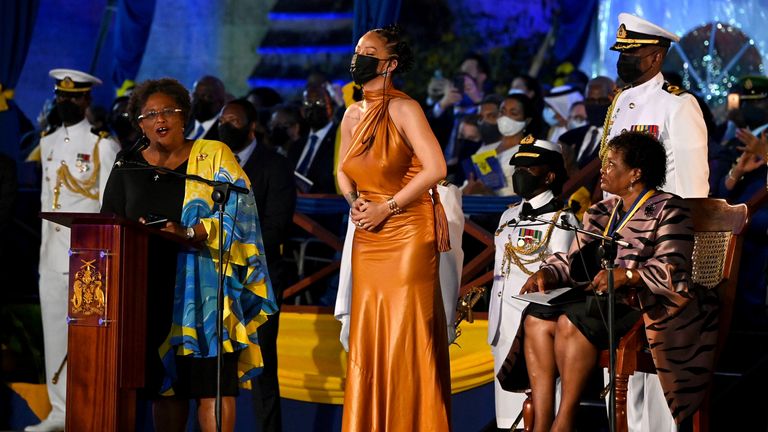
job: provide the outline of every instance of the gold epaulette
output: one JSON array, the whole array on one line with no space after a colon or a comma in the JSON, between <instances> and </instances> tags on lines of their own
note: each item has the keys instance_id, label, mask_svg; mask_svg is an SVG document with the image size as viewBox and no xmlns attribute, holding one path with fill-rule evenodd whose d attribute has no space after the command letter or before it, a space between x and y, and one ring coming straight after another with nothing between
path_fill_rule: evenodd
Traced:
<instances>
[{"instance_id":1,"label":"gold epaulette","mask_svg":"<svg viewBox=\"0 0 768 432\"><path fill-rule=\"evenodd\" d=\"M26 159L25 158L25 162L41 162L41 149L39 143L30 153Z\"/></svg>"},{"instance_id":2,"label":"gold epaulette","mask_svg":"<svg viewBox=\"0 0 768 432\"><path fill-rule=\"evenodd\" d=\"M92 129L91 128L90 132L98 136L102 139L106 139L110 137L110 136L109 132L105 131L99 131Z\"/></svg>"},{"instance_id":3,"label":"gold epaulette","mask_svg":"<svg viewBox=\"0 0 768 432\"><path fill-rule=\"evenodd\" d=\"M662 89L673 95L678 96L682 94L687 93L687 90L678 86L672 85L666 82L663 84Z\"/></svg>"}]
</instances>

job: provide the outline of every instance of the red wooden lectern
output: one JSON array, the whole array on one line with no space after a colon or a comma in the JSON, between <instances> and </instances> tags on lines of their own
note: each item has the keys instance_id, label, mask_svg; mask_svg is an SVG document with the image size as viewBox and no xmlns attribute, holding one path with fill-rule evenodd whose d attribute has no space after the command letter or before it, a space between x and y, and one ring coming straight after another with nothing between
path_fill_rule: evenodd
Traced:
<instances>
[{"instance_id":1,"label":"red wooden lectern","mask_svg":"<svg viewBox=\"0 0 768 432\"><path fill-rule=\"evenodd\" d=\"M71 228L70 265L68 307L68 350L66 418L66 430L82 432L123 431L135 432L136 402L136 390L144 385L144 365L146 309L147 248L149 236L156 235L187 245L184 241L173 236L114 215L81 213L54 213L40 213L43 218Z\"/></svg>"}]
</instances>

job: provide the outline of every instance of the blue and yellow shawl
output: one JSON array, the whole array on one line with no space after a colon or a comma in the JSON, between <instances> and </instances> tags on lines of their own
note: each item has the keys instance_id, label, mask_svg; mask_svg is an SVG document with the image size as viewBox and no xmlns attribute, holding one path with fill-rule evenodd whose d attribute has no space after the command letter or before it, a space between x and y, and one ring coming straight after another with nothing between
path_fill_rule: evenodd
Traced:
<instances>
[{"instance_id":1,"label":"blue and yellow shawl","mask_svg":"<svg viewBox=\"0 0 768 432\"><path fill-rule=\"evenodd\" d=\"M172 384L175 379L175 356L216 357L218 348L216 336L218 273L218 252L219 236L223 236L225 269L224 294L224 352L239 351L238 376L241 386L248 388L251 378L258 374L263 364L257 337L257 328L267 320L267 316L277 311L276 299L268 275L256 205L252 190L247 196L232 192L225 206L224 226L220 227L215 205L211 197L212 187L196 180L186 180L181 222L183 226L204 225L208 235L203 250L183 251L178 256L172 327L169 336L158 351L167 370L161 391L167 395L173 394ZM193 145L188 162L187 174L195 174L207 179L229 182L250 189L250 182L227 146L219 141L197 140Z\"/></svg>"}]
</instances>

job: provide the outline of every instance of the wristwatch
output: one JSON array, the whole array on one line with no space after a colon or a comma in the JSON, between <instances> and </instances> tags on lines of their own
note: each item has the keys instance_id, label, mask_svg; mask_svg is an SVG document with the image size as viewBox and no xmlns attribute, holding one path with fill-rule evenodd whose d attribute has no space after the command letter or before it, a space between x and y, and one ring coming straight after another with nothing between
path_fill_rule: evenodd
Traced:
<instances>
[{"instance_id":1,"label":"wristwatch","mask_svg":"<svg viewBox=\"0 0 768 432\"><path fill-rule=\"evenodd\" d=\"M634 274L632 271L632 270L627 269L625 272L626 277L628 282L630 282L631 283L634 276Z\"/></svg>"},{"instance_id":2,"label":"wristwatch","mask_svg":"<svg viewBox=\"0 0 768 432\"><path fill-rule=\"evenodd\" d=\"M187 227L186 229L185 238L188 240L192 240L195 236L195 232L194 227Z\"/></svg>"}]
</instances>

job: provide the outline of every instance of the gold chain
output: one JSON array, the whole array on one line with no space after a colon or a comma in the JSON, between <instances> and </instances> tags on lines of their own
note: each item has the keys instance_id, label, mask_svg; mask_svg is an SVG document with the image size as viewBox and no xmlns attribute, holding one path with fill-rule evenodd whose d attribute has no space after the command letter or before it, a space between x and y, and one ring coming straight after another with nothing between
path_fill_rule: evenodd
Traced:
<instances>
[{"instance_id":1,"label":"gold chain","mask_svg":"<svg viewBox=\"0 0 768 432\"><path fill-rule=\"evenodd\" d=\"M623 90L619 89L614 96L605 118L603 127L603 131L600 144L599 153L600 160L604 160L605 155L607 152L607 139L610 127L612 123L611 119L615 106L622 91Z\"/></svg>"},{"instance_id":2,"label":"gold chain","mask_svg":"<svg viewBox=\"0 0 768 432\"><path fill-rule=\"evenodd\" d=\"M81 181L74 177L71 173L66 163L62 162L61 166L57 170L57 177L56 184L53 190L54 196L52 207L55 211L59 206L59 198L62 185L72 192L94 200L99 200L98 191L92 191L98 184L100 167L99 152L99 143L101 140L101 136L99 136L94 147L93 154L93 172L90 177Z\"/></svg>"},{"instance_id":3,"label":"gold chain","mask_svg":"<svg viewBox=\"0 0 768 432\"><path fill-rule=\"evenodd\" d=\"M550 224L542 241L537 244L528 246L517 246L513 244L510 237L504 247L504 254L501 267L502 275L506 278L510 273L512 261L523 272L527 275L531 276L534 272L527 270L526 265L542 261L547 257L547 248L554 228L554 224ZM552 222L557 221L563 210L558 210L552 218ZM533 254L538 249L538 254L532 258L523 258L517 254L528 255Z\"/></svg>"}]
</instances>

